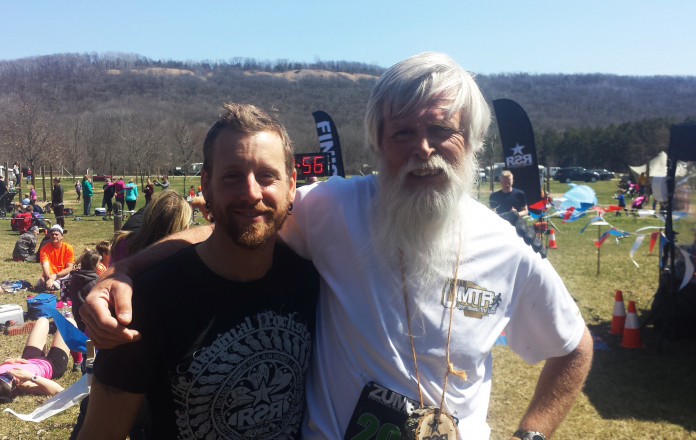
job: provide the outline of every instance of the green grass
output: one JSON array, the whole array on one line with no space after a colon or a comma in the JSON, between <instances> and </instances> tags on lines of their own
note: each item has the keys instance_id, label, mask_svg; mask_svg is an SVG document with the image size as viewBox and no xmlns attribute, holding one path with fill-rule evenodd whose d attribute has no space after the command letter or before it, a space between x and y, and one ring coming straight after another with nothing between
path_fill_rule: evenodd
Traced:
<instances>
[{"instance_id":1,"label":"green grass","mask_svg":"<svg viewBox=\"0 0 696 440\"><path fill-rule=\"evenodd\" d=\"M564 280L594 335L601 338L610 348L606 351L595 351L595 361L586 385L567 418L557 432L555 438L616 439L696 439L696 347L693 340L661 341L656 331L650 327L642 330L643 349L628 349L620 347L620 337L608 334L616 289L623 290L625 301L636 300L639 318L645 318L658 283L658 265L657 248L652 256L648 254L648 239L634 256L640 267L636 267L629 259L629 252L634 240L633 236L618 241L610 236L600 249L601 267L597 275L597 249L593 243L597 238L597 227L589 227L584 234L578 232L588 222L585 217L575 222L563 224L555 217L557 249L549 250L549 259ZM493 387L489 416L493 439L507 439L515 429L533 392L536 377L543 364L527 365L506 347L494 347ZM25 423L5 413L1 414L0 439L62 439L68 437L77 412L76 407L38 424ZM92 217L77 221L68 220L65 240L74 245L77 253L114 233L112 224ZM0 226L1 279L27 279L33 283L39 274L38 265L11 262L9 257L18 234L10 230L9 221L5 220ZM633 232L642 226L663 225L657 218L615 217L610 213L605 218L618 229ZM0 335L0 356L8 357L20 354L25 338L19 335L12 337ZM612 204L617 180L589 184L596 190L600 204ZM12 402L11 407L21 412L30 412L46 398L21 397ZM1 294L0 304L14 303L26 306L24 294ZM692 242L691 223L678 224L684 243ZM568 185L552 182L551 194L557 197L568 189ZM60 382L65 386L78 379L78 373L68 373ZM487 202L490 191L484 182L480 200ZM173 185L181 192L183 188L181 178L174 178ZM66 200L75 199L67 195L75 193L66 189ZM95 195L95 202L101 200L101 193ZM77 212L78 204L68 202ZM603 233L609 226L602 226Z\"/></svg>"}]
</instances>

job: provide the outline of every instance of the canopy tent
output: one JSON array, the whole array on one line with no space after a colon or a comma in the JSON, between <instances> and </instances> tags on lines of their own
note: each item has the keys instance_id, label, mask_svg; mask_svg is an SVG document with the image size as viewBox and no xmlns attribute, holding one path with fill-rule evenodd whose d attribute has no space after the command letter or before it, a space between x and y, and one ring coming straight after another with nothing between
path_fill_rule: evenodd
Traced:
<instances>
[{"instance_id":1,"label":"canopy tent","mask_svg":"<svg viewBox=\"0 0 696 440\"><path fill-rule=\"evenodd\" d=\"M667 167L668 155L665 151L661 151L658 155L653 158L646 164L638 166L629 166L635 180L641 173L645 173L651 177L665 177L667 174ZM678 162L676 170L676 176L681 177L685 176L687 173L685 162Z\"/></svg>"}]
</instances>

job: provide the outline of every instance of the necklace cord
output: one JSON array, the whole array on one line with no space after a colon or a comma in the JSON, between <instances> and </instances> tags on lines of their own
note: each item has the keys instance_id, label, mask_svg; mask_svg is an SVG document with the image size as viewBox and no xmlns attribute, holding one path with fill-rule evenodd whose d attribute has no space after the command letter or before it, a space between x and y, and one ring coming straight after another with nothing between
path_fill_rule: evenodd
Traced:
<instances>
[{"instance_id":1,"label":"necklace cord","mask_svg":"<svg viewBox=\"0 0 696 440\"><path fill-rule=\"evenodd\" d=\"M420 405L421 409L424 406L419 374L413 336L411 326L411 322L409 309L408 304L408 295L405 278L405 273L403 257L403 251L400 250L401 279L402 281L402 290L406 312L407 323L414 364L415 372L417 381Z\"/></svg>"},{"instance_id":2,"label":"necklace cord","mask_svg":"<svg viewBox=\"0 0 696 440\"><path fill-rule=\"evenodd\" d=\"M455 370L453 365L450 360L450 346L452 325L454 306L456 297L455 294L457 285L459 264L460 264L461 248L461 232L459 235L459 246L456 265L454 271L454 278L452 286L449 293L450 304L448 333L446 347L446 361L447 367L443 383L443 390L440 405L440 412L443 409L449 373L453 373L461 377L463 372L464 380L466 377L464 370Z\"/></svg>"},{"instance_id":3,"label":"necklace cord","mask_svg":"<svg viewBox=\"0 0 696 440\"><path fill-rule=\"evenodd\" d=\"M452 373L466 380L466 374L465 370L456 370L450 361L450 346L455 294L458 278L458 271L460 263L461 251L461 230L459 237L459 246L454 274L454 279L448 297L450 301L449 320L448 332L446 346L446 361L447 367L445 371L442 394L439 409L435 415L436 419L439 424L440 415L443 409L448 379L448 375ZM405 269L403 251L400 250L400 260L401 272L402 290L406 312L407 324L412 352L421 408L424 407L422 392L413 335L411 327L410 311L408 305L408 293L405 276Z\"/></svg>"}]
</instances>

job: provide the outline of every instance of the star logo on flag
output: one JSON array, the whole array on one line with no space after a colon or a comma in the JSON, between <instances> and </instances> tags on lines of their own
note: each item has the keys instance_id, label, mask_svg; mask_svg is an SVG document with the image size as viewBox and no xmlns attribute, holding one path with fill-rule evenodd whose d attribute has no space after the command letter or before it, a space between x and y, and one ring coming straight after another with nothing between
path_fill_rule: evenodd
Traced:
<instances>
[{"instance_id":1,"label":"star logo on flag","mask_svg":"<svg viewBox=\"0 0 696 440\"><path fill-rule=\"evenodd\" d=\"M520 145L517 143L516 142L516 146L512 148L511 149L513 153L513 155L522 155L522 149L526 147L524 145Z\"/></svg>"}]
</instances>

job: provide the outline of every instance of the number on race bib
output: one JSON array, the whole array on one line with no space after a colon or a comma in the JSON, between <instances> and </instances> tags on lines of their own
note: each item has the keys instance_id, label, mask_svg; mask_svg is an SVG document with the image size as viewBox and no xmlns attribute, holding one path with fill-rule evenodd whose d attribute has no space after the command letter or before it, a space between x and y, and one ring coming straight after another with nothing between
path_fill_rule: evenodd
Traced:
<instances>
[{"instance_id":1,"label":"number on race bib","mask_svg":"<svg viewBox=\"0 0 696 440\"><path fill-rule=\"evenodd\" d=\"M350 440L397 440L401 438L401 432L398 427L390 423L386 423L381 426L377 417L369 413L362 413L358 419L357 423L364 428L364 429Z\"/></svg>"}]
</instances>

